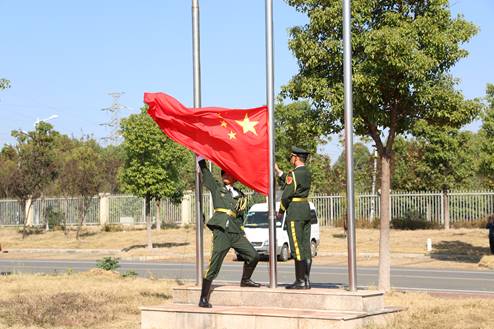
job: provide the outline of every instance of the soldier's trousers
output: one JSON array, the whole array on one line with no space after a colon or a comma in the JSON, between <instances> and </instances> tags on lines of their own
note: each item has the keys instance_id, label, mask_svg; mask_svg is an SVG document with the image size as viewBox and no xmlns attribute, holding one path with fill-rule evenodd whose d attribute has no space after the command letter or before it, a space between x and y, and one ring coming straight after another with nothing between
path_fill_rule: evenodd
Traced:
<instances>
[{"instance_id":1,"label":"soldier's trousers","mask_svg":"<svg viewBox=\"0 0 494 329\"><path fill-rule=\"evenodd\" d=\"M210 280L214 280L219 273L222 263L230 248L232 248L239 254L240 254L247 264L255 266L259 260L259 256L257 252L243 234L226 232L222 229L216 227L213 231L213 242L212 253L210 261L209 268L206 270L204 278Z\"/></svg>"},{"instance_id":2,"label":"soldier's trousers","mask_svg":"<svg viewBox=\"0 0 494 329\"><path fill-rule=\"evenodd\" d=\"M287 228L290 246L291 254L294 259L299 261L311 259L311 243L310 239L311 231L311 225L310 221L303 221L287 220Z\"/></svg>"}]
</instances>

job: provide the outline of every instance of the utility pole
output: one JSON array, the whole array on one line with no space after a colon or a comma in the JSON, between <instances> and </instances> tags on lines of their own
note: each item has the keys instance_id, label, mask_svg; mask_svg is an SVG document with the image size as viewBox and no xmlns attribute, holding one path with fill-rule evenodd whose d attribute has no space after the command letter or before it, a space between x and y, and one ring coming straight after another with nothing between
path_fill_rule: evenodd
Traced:
<instances>
[{"instance_id":1,"label":"utility pole","mask_svg":"<svg viewBox=\"0 0 494 329\"><path fill-rule=\"evenodd\" d=\"M108 144L117 144L121 141L120 124L120 118L119 111L124 109L128 109L128 107L124 105L120 104L119 99L120 100L121 95L126 94L123 92L111 92L107 94L112 97L112 103L110 107L104 108L103 107L102 111L106 111L110 113L111 117L110 122L100 124L100 125L109 127L110 133L107 137L101 138Z\"/></svg>"}]
</instances>

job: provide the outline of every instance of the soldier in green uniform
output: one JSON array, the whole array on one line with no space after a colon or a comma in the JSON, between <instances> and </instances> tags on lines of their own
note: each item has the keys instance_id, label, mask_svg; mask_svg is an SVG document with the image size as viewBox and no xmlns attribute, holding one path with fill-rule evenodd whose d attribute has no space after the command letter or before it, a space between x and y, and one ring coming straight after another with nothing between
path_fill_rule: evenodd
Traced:
<instances>
[{"instance_id":1,"label":"soldier in green uniform","mask_svg":"<svg viewBox=\"0 0 494 329\"><path fill-rule=\"evenodd\" d=\"M310 289L310 272L312 260L311 259L310 237L311 223L311 214L308 201L308 197L311 185L311 172L306 168L305 163L309 154L306 150L296 147L292 147L292 152L290 156L290 162L294 169L285 174L276 165L275 169L278 173L280 184L283 189L278 217L282 218L283 214L286 213L286 222L291 251L292 256L295 261L295 273L296 279L294 283L285 287L288 289Z\"/></svg>"},{"instance_id":2,"label":"soldier in green uniform","mask_svg":"<svg viewBox=\"0 0 494 329\"><path fill-rule=\"evenodd\" d=\"M246 209L247 204L247 200L244 194L232 185L237 181L228 173L221 170L222 182L216 181L208 168L205 161L202 157L198 157L198 162L202 175L204 184L211 192L214 209L214 214L206 224L213 233L213 240L212 253L209 266L205 273L202 283L202 288L199 306L209 308L213 306L209 303L209 295L212 282L217 276L220 270L222 263L230 248L234 248L237 253L240 254L245 261L240 286L245 287L260 287L260 285L250 279L259 260L259 255L247 239L243 230L243 214Z\"/></svg>"}]
</instances>

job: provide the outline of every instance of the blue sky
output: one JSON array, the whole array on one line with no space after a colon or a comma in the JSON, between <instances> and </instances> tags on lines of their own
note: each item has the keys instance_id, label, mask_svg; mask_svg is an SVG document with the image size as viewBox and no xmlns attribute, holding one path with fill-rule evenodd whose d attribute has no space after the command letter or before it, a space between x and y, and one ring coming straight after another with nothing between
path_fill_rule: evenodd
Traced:
<instances>
[{"instance_id":1,"label":"blue sky","mask_svg":"<svg viewBox=\"0 0 494 329\"><path fill-rule=\"evenodd\" d=\"M143 91L167 91L187 105L192 105L191 0L147 0L143 1L117 0L100 0L70 1L58 0L32 1L18 0L14 1L0 0L0 19L2 26L0 53L0 76L11 80L12 88L0 94L0 145L13 142L9 132L14 129L31 130L37 118L46 118L54 114L60 116L50 122L61 132L78 137L84 134L91 134L98 138L108 135L109 131L99 124L110 121L109 114L100 110L111 105L111 99L107 92L125 92L120 101L130 109L122 111L122 116L135 112L141 107ZM225 0L201 0L202 106L253 107L265 104L264 0L237 1ZM480 33L466 46L471 55L454 67L453 74L461 79L460 87L468 98L484 96L486 82L494 82L494 67L489 57L494 51L494 25L490 16L494 11L494 2L490 0L452 0L452 9L455 14L459 12L480 27ZM305 23L306 18L280 0L275 0L275 78L276 92L297 70L297 64L287 47L288 27ZM334 161L339 153L338 138L324 149ZM478 130L478 123L473 123L468 129Z\"/></svg>"}]
</instances>

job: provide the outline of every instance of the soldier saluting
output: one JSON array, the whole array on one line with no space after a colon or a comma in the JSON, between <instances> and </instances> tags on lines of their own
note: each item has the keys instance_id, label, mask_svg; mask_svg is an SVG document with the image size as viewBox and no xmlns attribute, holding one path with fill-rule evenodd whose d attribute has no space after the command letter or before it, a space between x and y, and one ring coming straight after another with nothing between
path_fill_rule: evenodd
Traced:
<instances>
[{"instance_id":1,"label":"soldier saluting","mask_svg":"<svg viewBox=\"0 0 494 329\"><path fill-rule=\"evenodd\" d=\"M213 240L212 253L209 266L203 278L201 294L199 306L209 308L213 306L209 303L209 295L212 282L217 276L220 270L222 263L230 248L234 248L237 253L240 254L245 261L240 286L245 287L260 287L260 284L251 280L252 274L259 260L259 255L247 239L243 230L243 214L246 209L247 204L247 200L244 194L232 185L237 181L232 175L222 170L221 172L222 182L217 182L209 170L203 157L198 157L198 162L203 178L204 185L211 191L214 209L214 214L206 224L213 233Z\"/></svg>"},{"instance_id":2,"label":"soldier saluting","mask_svg":"<svg viewBox=\"0 0 494 329\"><path fill-rule=\"evenodd\" d=\"M295 263L295 273L296 279L294 283L285 287L288 289L310 289L311 287L309 278L312 260L311 259L310 237L311 223L311 214L308 201L308 197L311 185L311 174L305 165L309 152L298 147L292 146L292 152L290 156L290 164L295 168L285 174L276 165L275 168L278 174L280 184L283 189L278 217L282 217L286 212L286 221L291 253Z\"/></svg>"}]
</instances>

